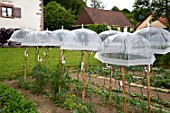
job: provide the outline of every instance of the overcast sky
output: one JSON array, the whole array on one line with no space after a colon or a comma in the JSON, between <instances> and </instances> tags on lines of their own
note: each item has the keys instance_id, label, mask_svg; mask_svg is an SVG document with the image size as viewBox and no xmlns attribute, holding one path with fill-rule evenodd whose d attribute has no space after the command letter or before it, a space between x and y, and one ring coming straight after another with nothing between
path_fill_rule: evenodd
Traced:
<instances>
[{"instance_id":1,"label":"overcast sky","mask_svg":"<svg viewBox=\"0 0 170 113\"><path fill-rule=\"evenodd\" d=\"M102 4L106 6L105 8L106 10L110 10L113 6L117 6L118 8L122 10L122 9L126 8L131 11L133 10L133 7L132 7L135 1L136 0L99 0L103 3ZM91 0L86 0L88 1L87 5L90 6L90 4Z\"/></svg>"}]
</instances>

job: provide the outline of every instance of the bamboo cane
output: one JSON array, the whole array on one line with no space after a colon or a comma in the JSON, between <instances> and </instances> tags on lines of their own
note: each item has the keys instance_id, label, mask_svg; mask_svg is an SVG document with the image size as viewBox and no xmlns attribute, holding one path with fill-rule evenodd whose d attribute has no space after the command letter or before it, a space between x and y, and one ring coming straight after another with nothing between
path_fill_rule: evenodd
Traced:
<instances>
[{"instance_id":1,"label":"bamboo cane","mask_svg":"<svg viewBox=\"0 0 170 113\"><path fill-rule=\"evenodd\" d=\"M110 65L110 94L109 101L111 107L112 104L112 65Z\"/></svg>"},{"instance_id":2,"label":"bamboo cane","mask_svg":"<svg viewBox=\"0 0 170 113\"><path fill-rule=\"evenodd\" d=\"M39 52L38 47L36 47L36 65L38 65L38 56Z\"/></svg>"},{"instance_id":3,"label":"bamboo cane","mask_svg":"<svg viewBox=\"0 0 170 113\"><path fill-rule=\"evenodd\" d=\"M45 56L44 63L45 68L46 67L47 61L48 48L47 46L46 48Z\"/></svg>"},{"instance_id":4,"label":"bamboo cane","mask_svg":"<svg viewBox=\"0 0 170 113\"><path fill-rule=\"evenodd\" d=\"M125 81L124 72L124 68L125 67L121 66L122 79L123 87L122 85L123 90L123 94L124 108L124 113L127 113L127 109L126 98L126 90Z\"/></svg>"},{"instance_id":5,"label":"bamboo cane","mask_svg":"<svg viewBox=\"0 0 170 113\"><path fill-rule=\"evenodd\" d=\"M62 63L63 51L64 50L60 49L60 83L62 79L62 73L63 67ZM61 87L59 84L59 92L61 88Z\"/></svg>"},{"instance_id":6,"label":"bamboo cane","mask_svg":"<svg viewBox=\"0 0 170 113\"><path fill-rule=\"evenodd\" d=\"M25 60L25 64L24 68L25 66L24 73L24 82L26 80L27 76L27 55L26 57L27 53L24 54ZM25 53L27 51L26 47L25 49Z\"/></svg>"},{"instance_id":7,"label":"bamboo cane","mask_svg":"<svg viewBox=\"0 0 170 113\"><path fill-rule=\"evenodd\" d=\"M84 81L85 77L84 78L85 74L85 68L84 70L85 62L85 51L82 51L82 71L81 69L82 73L82 103L86 102L84 101L85 99L84 100L85 92L85 88L84 90L85 82L84 84L85 79Z\"/></svg>"},{"instance_id":8,"label":"bamboo cane","mask_svg":"<svg viewBox=\"0 0 170 113\"><path fill-rule=\"evenodd\" d=\"M150 65L148 65L147 68L147 87L148 101L148 113L151 113L150 108Z\"/></svg>"}]
</instances>

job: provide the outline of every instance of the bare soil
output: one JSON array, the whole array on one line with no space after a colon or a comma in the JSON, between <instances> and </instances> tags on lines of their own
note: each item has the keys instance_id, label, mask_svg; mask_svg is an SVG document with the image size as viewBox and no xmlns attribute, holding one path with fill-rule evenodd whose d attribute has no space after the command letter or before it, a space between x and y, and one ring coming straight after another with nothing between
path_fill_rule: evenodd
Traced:
<instances>
[{"instance_id":1,"label":"bare soil","mask_svg":"<svg viewBox=\"0 0 170 113\"><path fill-rule=\"evenodd\" d=\"M31 94L31 92L27 90L19 89L17 83L16 85L15 80L11 80L13 81L5 81L3 82L4 84L9 86L15 89L20 93L22 94L27 98L35 102L37 106L39 113L70 113L72 112L68 110L63 108L58 107L48 98L43 95L39 95ZM91 102L94 103L95 103L96 107L97 113L114 113L114 106L105 105L101 105L100 102L100 97L94 94L91 96ZM158 94L160 98L164 100L165 102L169 102L170 104L170 94L165 92L157 92L153 90L151 90L150 93L152 98L158 99L157 93ZM143 94L143 95L147 96L147 88L142 88L142 91L140 87L135 87L131 86L130 91L131 93L135 93L141 95L141 90ZM91 86L94 83L98 85L100 87L102 87L104 83L104 79L102 78L97 78L91 77ZM121 89L121 87L119 85L119 81L112 79L113 83L113 89ZM110 81L111 80L107 79L105 81L105 87L108 88L109 88ZM77 79L77 75L75 74L68 74L72 77L76 79ZM90 100L87 96L85 99L85 101L90 101ZM166 110L170 111L170 109L167 108ZM128 90L128 86L126 86L127 91ZM81 79L81 75L79 75L80 77L80 81ZM94 84L93 87L95 87L97 88ZM88 82L88 79L85 81ZM119 102L118 104L120 104Z\"/></svg>"}]
</instances>

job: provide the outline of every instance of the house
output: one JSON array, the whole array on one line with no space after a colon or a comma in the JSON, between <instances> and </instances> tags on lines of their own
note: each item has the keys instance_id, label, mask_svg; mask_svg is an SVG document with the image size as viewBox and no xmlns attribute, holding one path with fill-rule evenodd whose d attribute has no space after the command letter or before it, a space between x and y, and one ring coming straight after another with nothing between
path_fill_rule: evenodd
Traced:
<instances>
[{"instance_id":1,"label":"house","mask_svg":"<svg viewBox=\"0 0 170 113\"><path fill-rule=\"evenodd\" d=\"M8 0L0 0L0 28L12 28L17 29L26 28L34 30L42 30L43 28L43 12L42 8L43 4L42 5L42 0Z\"/></svg>"},{"instance_id":2,"label":"house","mask_svg":"<svg viewBox=\"0 0 170 113\"><path fill-rule=\"evenodd\" d=\"M94 24L107 24L109 26L117 26L119 30L123 28L127 27L131 28L132 26L132 25L127 19L123 13L109 10L106 10L94 8L84 7L80 13L80 14L77 19L75 24L78 25L85 24L83 25Z\"/></svg>"},{"instance_id":3,"label":"house","mask_svg":"<svg viewBox=\"0 0 170 113\"><path fill-rule=\"evenodd\" d=\"M160 17L157 19L153 21L151 20L153 20L153 16L151 15L148 16L148 17L141 22L140 22L135 26L135 30L140 30L140 29L148 27L148 23L150 23L150 26L153 27L163 28L166 29L167 28L166 23L167 25L167 19L162 17Z\"/></svg>"}]
</instances>

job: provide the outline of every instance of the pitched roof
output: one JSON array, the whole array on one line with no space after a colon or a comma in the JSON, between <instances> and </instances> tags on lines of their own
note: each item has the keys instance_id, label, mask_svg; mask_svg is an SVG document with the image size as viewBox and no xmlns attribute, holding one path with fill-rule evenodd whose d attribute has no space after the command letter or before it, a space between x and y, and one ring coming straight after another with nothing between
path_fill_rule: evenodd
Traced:
<instances>
[{"instance_id":1,"label":"pitched roof","mask_svg":"<svg viewBox=\"0 0 170 113\"><path fill-rule=\"evenodd\" d=\"M148 22L149 22L151 27L165 28L167 28L166 23L167 23L167 19L162 17L160 17L156 20L154 21L152 21L153 15L150 15L141 22L137 23L137 25L135 27L136 30L147 27L148 26Z\"/></svg>"},{"instance_id":2,"label":"pitched roof","mask_svg":"<svg viewBox=\"0 0 170 113\"><path fill-rule=\"evenodd\" d=\"M127 19L123 13L109 10L105 10L101 9L93 8L84 7L80 14L78 18L77 17L76 25L85 24L102 24L104 23L110 26L113 25L123 27L127 26L132 27L132 25Z\"/></svg>"}]
</instances>

